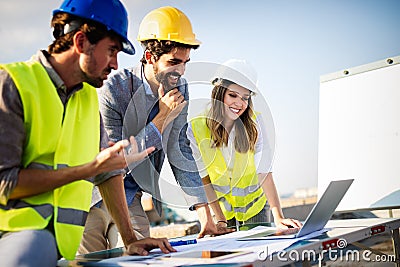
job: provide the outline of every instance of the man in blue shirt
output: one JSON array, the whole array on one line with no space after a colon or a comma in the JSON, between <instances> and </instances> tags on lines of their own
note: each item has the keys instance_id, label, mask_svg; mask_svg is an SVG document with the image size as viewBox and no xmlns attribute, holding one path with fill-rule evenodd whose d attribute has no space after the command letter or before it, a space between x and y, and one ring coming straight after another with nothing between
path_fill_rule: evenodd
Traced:
<instances>
[{"instance_id":1,"label":"man in blue shirt","mask_svg":"<svg viewBox=\"0 0 400 267\"><path fill-rule=\"evenodd\" d=\"M190 50L199 48L200 42L195 37L189 20L184 13L174 7L162 7L149 12L140 24L138 39L145 50L140 64L134 68L121 70L113 74L98 91L101 112L104 120L105 127L112 141L119 140L126 136L134 136L141 150L152 146L157 149L142 162L136 162L129 166L130 172L126 175L124 183L126 196L135 233L139 239L150 236L149 221L141 205L141 190L150 193L153 197L153 203L157 212L161 215L161 199L159 185L159 176L166 153L175 178L185 194L185 198L191 207L197 211L201 225L199 238L208 234L213 235L226 233L226 229L219 231L211 216L202 182L198 172L186 134L188 105L188 86L185 80L180 77L184 74L186 64L190 59ZM87 221L83 240L79 252L83 253L110 248L117 245L116 228L104 205L100 202L97 206L92 208Z\"/></svg>"}]
</instances>

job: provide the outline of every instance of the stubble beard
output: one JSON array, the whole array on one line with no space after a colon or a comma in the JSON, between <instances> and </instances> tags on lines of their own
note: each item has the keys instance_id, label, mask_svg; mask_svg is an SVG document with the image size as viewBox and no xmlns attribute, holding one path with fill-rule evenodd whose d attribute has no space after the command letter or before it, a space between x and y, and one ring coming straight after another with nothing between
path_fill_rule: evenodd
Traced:
<instances>
[{"instance_id":1,"label":"stubble beard","mask_svg":"<svg viewBox=\"0 0 400 267\"><path fill-rule=\"evenodd\" d=\"M95 72L96 69L98 64L94 56L93 57L94 46L91 46L90 50L88 51L89 55L89 59L87 63L86 61L87 70L89 71L85 72L81 67L82 77L83 75L83 81L96 88L98 88L102 86L105 80L100 77L94 77L89 75L88 73ZM110 70L108 73L109 73L112 71Z\"/></svg>"}]
</instances>

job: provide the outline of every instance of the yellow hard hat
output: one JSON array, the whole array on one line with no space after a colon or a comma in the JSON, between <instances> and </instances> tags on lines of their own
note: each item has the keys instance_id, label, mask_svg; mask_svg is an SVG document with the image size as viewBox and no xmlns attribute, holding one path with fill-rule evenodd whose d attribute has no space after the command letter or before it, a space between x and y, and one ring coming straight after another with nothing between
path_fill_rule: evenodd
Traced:
<instances>
[{"instance_id":1,"label":"yellow hard hat","mask_svg":"<svg viewBox=\"0 0 400 267\"><path fill-rule=\"evenodd\" d=\"M195 34L193 32L191 23L187 16L183 12L176 8L169 6L158 8L150 12L145 16L140 25L139 30L137 41L144 41L153 39L160 40L168 40L180 43L191 45L199 45L202 43L195 38Z\"/></svg>"}]
</instances>

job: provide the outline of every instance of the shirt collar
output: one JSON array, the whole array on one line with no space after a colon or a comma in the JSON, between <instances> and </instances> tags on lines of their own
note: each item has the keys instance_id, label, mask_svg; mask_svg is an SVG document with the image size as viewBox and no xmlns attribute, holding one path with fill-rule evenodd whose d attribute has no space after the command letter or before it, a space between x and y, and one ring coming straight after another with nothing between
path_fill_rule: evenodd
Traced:
<instances>
[{"instance_id":1,"label":"shirt collar","mask_svg":"<svg viewBox=\"0 0 400 267\"><path fill-rule=\"evenodd\" d=\"M152 91L150 86L144 74L144 66L142 66L141 71L141 78L143 82L143 84L145 91L146 95L150 95L154 96L153 91Z\"/></svg>"},{"instance_id":2,"label":"shirt collar","mask_svg":"<svg viewBox=\"0 0 400 267\"><path fill-rule=\"evenodd\" d=\"M56 71L51 64L48 59L50 55L47 51L43 50L39 50L32 58L32 60L37 61L42 64L48 74L56 89L61 90L65 92L66 91L66 87L64 83L64 82ZM79 84L72 90L70 91L75 91L80 89L83 87L83 83Z\"/></svg>"}]
</instances>

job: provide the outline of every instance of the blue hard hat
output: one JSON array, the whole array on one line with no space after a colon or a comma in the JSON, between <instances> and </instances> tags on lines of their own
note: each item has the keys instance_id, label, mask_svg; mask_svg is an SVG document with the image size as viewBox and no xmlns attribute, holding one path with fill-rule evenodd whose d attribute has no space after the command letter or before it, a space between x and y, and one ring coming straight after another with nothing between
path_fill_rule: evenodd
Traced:
<instances>
[{"instance_id":1,"label":"blue hard hat","mask_svg":"<svg viewBox=\"0 0 400 267\"><path fill-rule=\"evenodd\" d=\"M112 30L122 37L123 41L123 52L133 55L135 50L131 42L127 39L128 21L127 12L125 8L119 0L64 0L59 9L53 10L53 16L58 13L63 12L83 18L98 22L106 26L110 30Z\"/></svg>"}]
</instances>

